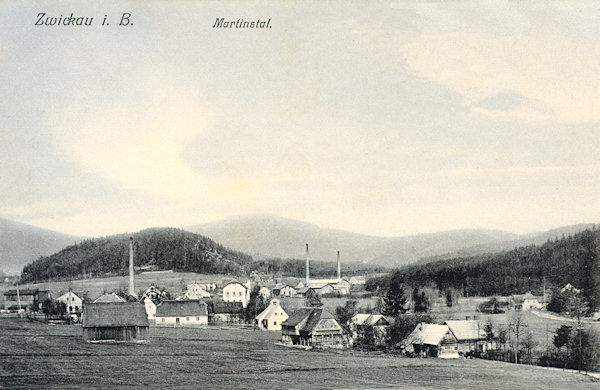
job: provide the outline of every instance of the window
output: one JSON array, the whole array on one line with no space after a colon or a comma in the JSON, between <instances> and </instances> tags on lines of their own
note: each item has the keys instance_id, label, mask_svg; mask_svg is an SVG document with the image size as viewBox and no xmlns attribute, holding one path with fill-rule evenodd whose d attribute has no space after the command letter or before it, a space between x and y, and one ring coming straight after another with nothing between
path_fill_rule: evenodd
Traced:
<instances>
[{"instance_id":1,"label":"window","mask_svg":"<svg viewBox=\"0 0 600 390\"><path fill-rule=\"evenodd\" d=\"M200 318L198 315L196 318L196 321L199 321L200 319Z\"/></svg>"},{"instance_id":2,"label":"window","mask_svg":"<svg viewBox=\"0 0 600 390\"><path fill-rule=\"evenodd\" d=\"M226 292L226 296L229 296L229 292Z\"/></svg>"},{"instance_id":3,"label":"window","mask_svg":"<svg viewBox=\"0 0 600 390\"><path fill-rule=\"evenodd\" d=\"M186 321L189 321L190 319L190 317L186 317Z\"/></svg>"},{"instance_id":4,"label":"window","mask_svg":"<svg viewBox=\"0 0 600 390\"><path fill-rule=\"evenodd\" d=\"M162 317L161 322L165 322L165 318L163 318Z\"/></svg>"},{"instance_id":5,"label":"window","mask_svg":"<svg viewBox=\"0 0 600 390\"><path fill-rule=\"evenodd\" d=\"M276 326L277 324L276 320L275 322L274 320L273 325Z\"/></svg>"}]
</instances>

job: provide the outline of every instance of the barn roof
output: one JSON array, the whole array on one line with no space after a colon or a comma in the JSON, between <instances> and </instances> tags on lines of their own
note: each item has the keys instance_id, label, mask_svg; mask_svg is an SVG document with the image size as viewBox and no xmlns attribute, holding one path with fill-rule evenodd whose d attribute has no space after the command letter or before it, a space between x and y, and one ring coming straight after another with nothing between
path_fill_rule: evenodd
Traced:
<instances>
[{"instance_id":1,"label":"barn roof","mask_svg":"<svg viewBox=\"0 0 600 390\"><path fill-rule=\"evenodd\" d=\"M157 306L156 317L166 317L189 316L208 316L207 305L205 302L198 300L170 300L168 301L164 301Z\"/></svg>"},{"instance_id":2,"label":"barn roof","mask_svg":"<svg viewBox=\"0 0 600 390\"><path fill-rule=\"evenodd\" d=\"M448 326L457 339L458 341L469 340L476 340L482 338L482 336L478 321L474 320L449 320L444 323Z\"/></svg>"},{"instance_id":3,"label":"barn roof","mask_svg":"<svg viewBox=\"0 0 600 390\"><path fill-rule=\"evenodd\" d=\"M304 320L312 313L313 309L311 308L302 308L295 311L291 314L287 320L282 323L282 326L296 326L302 322Z\"/></svg>"},{"instance_id":4,"label":"barn roof","mask_svg":"<svg viewBox=\"0 0 600 390\"><path fill-rule=\"evenodd\" d=\"M84 305L82 328L99 327L112 327L135 326L148 326L148 320L144 304L137 302L120 302L116 303L91 303Z\"/></svg>"},{"instance_id":5,"label":"barn roof","mask_svg":"<svg viewBox=\"0 0 600 390\"><path fill-rule=\"evenodd\" d=\"M34 295L41 291L38 290L40 289L34 288L27 288L23 289L19 289L19 296L28 295ZM17 296L17 291L16 289L12 289L7 291L2 295L9 296Z\"/></svg>"},{"instance_id":6,"label":"barn roof","mask_svg":"<svg viewBox=\"0 0 600 390\"><path fill-rule=\"evenodd\" d=\"M411 344L436 345L440 344L444 337L449 331L449 327L446 325L431 324L425 323L419 323L415 328L411 334L405 339L404 344L408 345Z\"/></svg>"}]
</instances>

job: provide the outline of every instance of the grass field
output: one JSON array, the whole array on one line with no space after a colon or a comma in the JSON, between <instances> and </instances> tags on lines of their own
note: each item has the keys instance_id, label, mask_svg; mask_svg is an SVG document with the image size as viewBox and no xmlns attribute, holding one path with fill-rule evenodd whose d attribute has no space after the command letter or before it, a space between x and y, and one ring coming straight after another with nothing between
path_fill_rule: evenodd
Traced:
<instances>
[{"instance_id":1,"label":"grass field","mask_svg":"<svg viewBox=\"0 0 600 390\"><path fill-rule=\"evenodd\" d=\"M318 352L291 349L275 344L280 335L254 330L228 329L213 327L201 329L185 329L151 328L151 340L146 344L88 344L82 340L80 327L73 325L48 325L17 320L1 319L0 324L0 387L9 389L50 388L71 389L122 388L132 389L155 388L363 388L460 389L598 389L598 381L581 374L506 363L478 360L411 359L402 357L367 355L355 353Z\"/></svg>"}]
</instances>

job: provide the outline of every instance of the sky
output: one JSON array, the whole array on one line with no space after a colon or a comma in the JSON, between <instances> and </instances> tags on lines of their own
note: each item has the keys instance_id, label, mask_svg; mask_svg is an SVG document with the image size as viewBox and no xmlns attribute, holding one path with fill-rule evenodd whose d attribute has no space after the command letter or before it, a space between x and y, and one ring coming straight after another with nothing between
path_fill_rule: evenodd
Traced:
<instances>
[{"instance_id":1,"label":"sky","mask_svg":"<svg viewBox=\"0 0 600 390\"><path fill-rule=\"evenodd\" d=\"M600 1L576 2L306 1L162 1L137 2L0 2L0 217L70 234L96 236L135 231L152 226L185 226L213 221L239 214L269 213L310 222L322 226L373 235L392 236L466 228L489 228L524 233L577 223L598 223L600 212ZM92 26L35 26L38 13L93 17ZM272 21L268 29L212 29L216 18ZM130 13L130 25L118 26L122 13ZM105 14L110 25L101 26Z\"/></svg>"}]
</instances>

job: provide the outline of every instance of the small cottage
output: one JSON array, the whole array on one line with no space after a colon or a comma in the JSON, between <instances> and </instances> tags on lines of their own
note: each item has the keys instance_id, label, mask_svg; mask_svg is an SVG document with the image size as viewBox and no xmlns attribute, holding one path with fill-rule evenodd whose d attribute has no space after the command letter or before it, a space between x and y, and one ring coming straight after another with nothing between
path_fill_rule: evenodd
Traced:
<instances>
[{"instance_id":1,"label":"small cottage","mask_svg":"<svg viewBox=\"0 0 600 390\"><path fill-rule=\"evenodd\" d=\"M158 305L156 309L155 322L157 326L177 326L190 327L204 325L208 325L208 314L207 305L205 302L198 300L173 300L169 301L164 301Z\"/></svg>"},{"instance_id":2,"label":"small cottage","mask_svg":"<svg viewBox=\"0 0 600 390\"><path fill-rule=\"evenodd\" d=\"M474 320L450 320L443 323L448 326L455 337L457 341L457 349L460 354L465 354L469 352L482 351L485 343L485 337L478 321Z\"/></svg>"},{"instance_id":3,"label":"small cottage","mask_svg":"<svg viewBox=\"0 0 600 390\"><path fill-rule=\"evenodd\" d=\"M385 344L385 338L387 334L387 330L390 325L390 322L387 318L380 314L365 314L359 313L354 315L350 322L350 329L352 333L352 337L353 341L363 339L368 334L372 335L374 346L381 346ZM370 328L373 332L368 332Z\"/></svg>"},{"instance_id":4,"label":"small cottage","mask_svg":"<svg viewBox=\"0 0 600 390\"><path fill-rule=\"evenodd\" d=\"M89 342L102 342L109 341L118 342L147 341L149 336L149 324L144 305L137 302L121 302L117 303L92 303L84 305L82 324L84 339Z\"/></svg>"},{"instance_id":5,"label":"small cottage","mask_svg":"<svg viewBox=\"0 0 600 390\"><path fill-rule=\"evenodd\" d=\"M321 308L302 308L293 313L282 325L282 342L294 345L300 345L312 347L343 348L347 345L347 336L332 314Z\"/></svg>"},{"instance_id":6,"label":"small cottage","mask_svg":"<svg viewBox=\"0 0 600 390\"><path fill-rule=\"evenodd\" d=\"M426 323L419 323L407 338L402 342L402 346L407 352L425 356L445 358L458 358L458 341L447 325L430 324Z\"/></svg>"},{"instance_id":7,"label":"small cottage","mask_svg":"<svg viewBox=\"0 0 600 390\"><path fill-rule=\"evenodd\" d=\"M256 322L259 328L267 330L271 330L280 331L282 323L289 318L289 317L283 308L282 308L278 299L273 299L270 303L268 307L256 317Z\"/></svg>"},{"instance_id":8,"label":"small cottage","mask_svg":"<svg viewBox=\"0 0 600 390\"><path fill-rule=\"evenodd\" d=\"M151 324L155 324L155 317L157 306L149 297L145 297L143 301L148 319L150 323Z\"/></svg>"}]
</instances>

